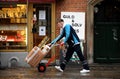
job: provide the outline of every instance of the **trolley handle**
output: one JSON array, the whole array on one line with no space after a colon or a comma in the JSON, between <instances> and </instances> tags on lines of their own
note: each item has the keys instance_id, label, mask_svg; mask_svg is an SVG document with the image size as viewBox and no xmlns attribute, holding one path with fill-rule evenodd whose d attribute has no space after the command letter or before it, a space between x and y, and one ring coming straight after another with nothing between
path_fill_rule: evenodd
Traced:
<instances>
[{"instance_id":1,"label":"trolley handle","mask_svg":"<svg viewBox=\"0 0 120 79\"><path fill-rule=\"evenodd\" d=\"M59 46L60 44L55 43L57 44L53 43L55 44L48 43L50 44L46 44L50 47L50 49L54 46Z\"/></svg>"}]
</instances>

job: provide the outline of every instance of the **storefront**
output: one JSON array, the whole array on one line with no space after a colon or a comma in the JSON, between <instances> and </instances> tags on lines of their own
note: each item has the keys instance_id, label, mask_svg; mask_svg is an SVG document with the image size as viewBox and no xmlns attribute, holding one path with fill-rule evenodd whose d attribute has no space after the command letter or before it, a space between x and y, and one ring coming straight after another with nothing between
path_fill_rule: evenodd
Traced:
<instances>
[{"instance_id":1,"label":"storefront","mask_svg":"<svg viewBox=\"0 0 120 79\"><path fill-rule=\"evenodd\" d=\"M28 53L34 46L39 44L45 36L47 36L51 39L49 41L55 37L54 31L54 27L51 26L55 26L55 23L53 22L55 17L54 13L55 4L55 0L3 0L1 1L0 2L0 66L10 67L15 66L28 66L28 65L24 60L25 57ZM52 53L48 55L47 58L50 58L53 53ZM50 30L53 29L53 31ZM53 51L52 49L51 53ZM51 18L52 17L54 18Z\"/></svg>"},{"instance_id":2,"label":"storefront","mask_svg":"<svg viewBox=\"0 0 120 79\"><path fill-rule=\"evenodd\" d=\"M11 67L13 63L13 65L24 66L28 66L28 64L23 60L32 48L40 43L45 36L47 36L51 39L47 42L49 43L52 40L57 36L59 35L60 31L60 29L55 27L57 25L56 20L60 18L62 18L67 22L72 23L78 33L79 36L83 34L82 44L83 52L89 63L99 63L99 61L103 63L105 58L109 63L112 59L112 63L120 60L119 49L119 37L118 37L120 33L119 30L119 24L120 26L119 19L120 21L119 14L119 10L120 6L119 5L120 1L118 0L108 0L74 0L76 1L68 0L0 0L0 66L4 66ZM46 57L46 59L50 58L54 55L59 56L59 47L54 47ZM105 26L100 32L102 37L104 36L104 44L102 44L101 38L100 36L100 41L97 35L99 35L95 32L101 29L99 28L102 27ZM107 26L111 26L110 31L109 29L107 34L106 35L106 24L111 24ZM106 19L112 17L114 17L110 19L105 23L103 16L107 16L104 18ZM108 8L104 9L103 5L106 7L111 7L112 4L112 9ZM106 40L106 36L107 36L111 39ZM111 11L111 15L109 17L109 11ZM102 17L100 17L99 19L99 15L103 15ZM107 49L105 48L106 46L104 45L108 45ZM109 49L111 49L111 53L109 53ZM115 22L111 21L113 20L117 20ZM109 45L105 43L110 42ZM99 24L99 23L103 23L104 25ZM97 22L98 19L101 22ZM108 50L108 53L106 53L106 50ZM116 12L112 14L112 12ZM65 15L64 17L62 16ZM97 25L95 24L98 23ZM95 27L98 26L97 28ZM117 40L116 38L117 35ZM109 2L110 1L110 5Z\"/></svg>"}]
</instances>

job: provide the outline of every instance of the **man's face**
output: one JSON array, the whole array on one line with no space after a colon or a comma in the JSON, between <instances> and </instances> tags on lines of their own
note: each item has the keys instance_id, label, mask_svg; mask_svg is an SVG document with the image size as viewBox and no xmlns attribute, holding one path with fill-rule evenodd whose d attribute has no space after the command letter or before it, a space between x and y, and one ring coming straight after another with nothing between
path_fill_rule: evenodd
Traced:
<instances>
[{"instance_id":1,"label":"man's face","mask_svg":"<svg viewBox=\"0 0 120 79\"><path fill-rule=\"evenodd\" d=\"M63 28L63 24L65 23L61 22L58 22L58 24L57 24L59 28Z\"/></svg>"}]
</instances>

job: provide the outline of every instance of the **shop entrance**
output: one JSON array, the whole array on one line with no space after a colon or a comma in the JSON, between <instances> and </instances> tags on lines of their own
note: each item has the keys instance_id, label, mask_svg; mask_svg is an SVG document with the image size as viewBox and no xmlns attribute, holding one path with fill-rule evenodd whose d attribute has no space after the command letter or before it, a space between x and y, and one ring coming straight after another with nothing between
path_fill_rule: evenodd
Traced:
<instances>
[{"instance_id":1,"label":"shop entrance","mask_svg":"<svg viewBox=\"0 0 120 79\"><path fill-rule=\"evenodd\" d=\"M97 63L120 63L120 14L119 16L120 12L120 1L118 0L105 0L101 2L94 6L94 62Z\"/></svg>"},{"instance_id":2,"label":"shop entrance","mask_svg":"<svg viewBox=\"0 0 120 79\"><path fill-rule=\"evenodd\" d=\"M33 18L33 26L32 30L33 34L33 46L38 46L41 41L42 41L45 36L48 36L50 39L51 35L51 4L34 4L33 7L34 7ZM50 57L51 55L50 54L45 57ZM51 40L47 41L50 42L50 41Z\"/></svg>"}]
</instances>

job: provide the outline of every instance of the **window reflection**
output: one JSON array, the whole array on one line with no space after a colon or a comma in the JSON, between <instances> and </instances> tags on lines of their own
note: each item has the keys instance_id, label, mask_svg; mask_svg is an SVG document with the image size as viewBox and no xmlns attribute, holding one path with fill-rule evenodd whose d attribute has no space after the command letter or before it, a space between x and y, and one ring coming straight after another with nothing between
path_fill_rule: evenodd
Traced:
<instances>
[{"instance_id":1,"label":"window reflection","mask_svg":"<svg viewBox=\"0 0 120 79\"><path fill-rule=\"evenodd\" d=\"M4 7L4 6L0 8L0 49L4 50L8 49L6 50L16 50L16 49L20 50L22 49L26 49L27 45L27 28L26 9L26 7L27 9L26 4L17 4L17 6L15 7Z\"/></svg>"}]
</instances>

